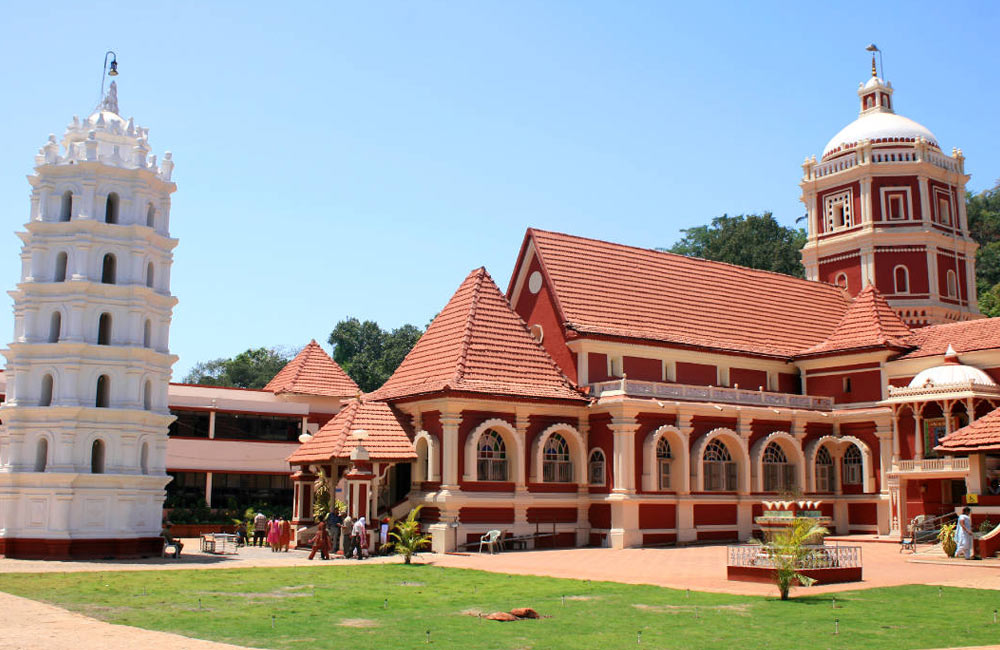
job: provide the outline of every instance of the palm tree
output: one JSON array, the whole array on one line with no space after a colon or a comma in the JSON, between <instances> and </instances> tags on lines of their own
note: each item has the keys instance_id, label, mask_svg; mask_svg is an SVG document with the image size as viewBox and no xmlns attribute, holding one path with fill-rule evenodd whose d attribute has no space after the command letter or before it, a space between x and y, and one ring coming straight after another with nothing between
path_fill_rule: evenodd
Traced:
<instances>
[{"instance_id":1,"label":"palm tree","mask_svg":"<svg viewBox=\"0 0 1000 650\"><path fill-rule=\"evenodd\" d=\"M417 517L422 506L418 506L410 511L406 519L396 522L394 532L389 533L393 540L396 553L403 556L405 564L411 564L412 556L431 541L431 536L420 533L420 523Z\"/></svg>"},{"instance_id":2,"label":"palm tree","mask_svg":"<svg viewBox=\"0 0 1000 650\"><path fill-rule=\"evenodd\" d=\"M798 571L816 555L816 550L809 545L829 533L826 528L818 525L813 518L802 517L796 519L793 525L772 534L770 541L764 543L768 562L774 570L773 578L780 593L781 600L788 600L791 587L796 583L803 586L811 586L816 580Z\"/></svg>"}]
</instances>

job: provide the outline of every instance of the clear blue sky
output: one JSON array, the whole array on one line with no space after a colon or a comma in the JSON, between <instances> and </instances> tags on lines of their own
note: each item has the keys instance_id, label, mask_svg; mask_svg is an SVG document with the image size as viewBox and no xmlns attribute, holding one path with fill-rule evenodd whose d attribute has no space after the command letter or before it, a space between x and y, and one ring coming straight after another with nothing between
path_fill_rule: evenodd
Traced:
<instances>
[{"instance_id":1,"label":"clear blue sky","mask_svg":"<svg viewBox=\"0 0 1000 650\"><path fill-rule=\"evenodd\" d=\"M19 242L13 234L26 221L33 156L50 132L60 135L73 114L87 115L98 99L100 65L106 48L118 52L121 113L148 127L154 152L173 151L176 164L171 233L180 240L172 273L172 291L179 299L170 334L177 381L198 361L235 354L251 346L302 346L312 337L323 343L337 320L352 315L391 327L410 322L422 327L443 305L470 269L484 264L504 289L526 227L532 226L650 247L671 245L684 227L705 223L715 215L771 210L786 225L803 213L797 185L804 156L815 153L858 112L855 88L870 74L865 45L873 40L882 48L898 111L933 130L945 150L963 148L974 191L990 187L1000 175L1000 84L998 80L1000 5L990 2L807 3L521 2L492 2L144 3L78 2L13 3L1 11L0 46L4 64L0 144L0 285L11 289L19 277ZM9 342L14 328L6 317L0 340Z\"/></svg>"}]
</instances>

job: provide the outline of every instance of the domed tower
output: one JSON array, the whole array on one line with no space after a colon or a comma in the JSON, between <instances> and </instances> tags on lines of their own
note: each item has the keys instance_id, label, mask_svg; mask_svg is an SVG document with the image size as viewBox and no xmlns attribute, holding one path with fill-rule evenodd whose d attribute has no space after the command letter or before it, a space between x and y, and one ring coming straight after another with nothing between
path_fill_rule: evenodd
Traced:
<instances>
[{"instance_id":1,"label":"domed tower","mask_svg":"<svg viewBox=\"0 0 1000 650\"><path fill-rule=\"evenodd\" d=\"M873 57L871 78L859 86L860 115L827 142L819 162L812 156L803 163L802 198L808 209L808 240L801 254L808 278L842 285L853 295L872 283L910 327L979 318L975 286L975 252L978 246L969 236L966 216L964 158L956 148L950 156L943 154L933 133L925 127L894 112L892 84L877 76Z\"/></svg>"},{"instance_id":2,"label":"domed tower","mask_svg":"<svg viewBox=\"0 0 1000 650\"><path fill-rule=\"evenodd\" d=\"M172 159L168 151L159 167L147 144L147 130L120 116L114 82L100 106L84 121L74 117L60 145L52 134L36 158L35 174L28 178L32 187L30 220L19 235L23 242L21 279L14 290L14 340L6 351L6 401L0 408L0 554L12 557L97 557L159 554L164 494L167 427L172 420L166 399L174 356L168 352L168 331L175 299L170 293L170 271L175 240L169 236Z\"/></svg>"}]
</instances>

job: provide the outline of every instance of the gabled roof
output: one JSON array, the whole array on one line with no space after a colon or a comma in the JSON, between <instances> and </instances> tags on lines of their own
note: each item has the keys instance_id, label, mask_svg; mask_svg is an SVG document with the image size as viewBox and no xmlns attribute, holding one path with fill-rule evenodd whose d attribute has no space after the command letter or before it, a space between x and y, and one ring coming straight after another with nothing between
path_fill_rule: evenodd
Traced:
<instances>
[{"instance_id":1,"label":"gabled roof","mask_svg":"<svg viewBox=\"0 0 1000 650\"><path fill-rule=\"evenodd\" d=\"M966 353L980 350L1000 348L1000 318L987 318L924 327L915 330L909 340L910 345L916 349L898 358L915 358L941 355L945 354L949 345L953 345L955 352Z\"/></svg>"},{"instance_id":2,"label":"gabled roof","mask_svg":"<svg viewBox=\"0 0 1000 650\"><path fill-rule=\"evenodd\" d=\"M345 397L357 395L360 391L357 385L323 349L314 339L302 349L296 357L283 367L264 388L276 394L285 393L337 397Z\"/></svg>"},{"instance_id":3,"label":"gabled roof","mask_svg":"<svg viewBox=\"0 0 1000 650\"><path fill-rule=\"evenodd\" d=\"M347 403L341 411L318 430L311 440L302 444L287 460L291 464L323 463L338 460L348 460L358 441L351 433L362 429L368 434L362 441L372 461L411 460L417 457L409 436L409 426L405 417L398 413L387 403L356 398Z\"/></svg>"},{"instance_id":4,"label":"gabled roof","mask_svg":"<svg viewBox=\"0 0 1000 650\"><path fill-rule=\"evenodd\" d=\"M585 399L571 384L545 350L533 340L524 322L512 309L485 269L481 267L471 272L387 382L369 396L373 399L393 399L449 391L516 397L581 401Z\"/></svg>"},{"instance_id":5,"label":"gabled roof","mask_svg":"<svg viewBox=\"0 0 1000 650\"><path fill-rule=\"evenodd\" d=\"M939 445L934 449L944 452L961 453L991 450L1000 450L1000 409L996 409L966 426L955 431L941 440Z\"/></svg>"},{"instance_id":6,"label":"gabled roof","mask_svg":"<svg viewBox=\"0 0 1000 650\"><path fill-rule=\"evenodd\" d=\"M868 285L855 297L841 321L827 340L795 356L801 357L868 349L887 348L901 350L909 349L908 340L912 332L891 307L873 285Z\"/></svg>"},{"instance_id":7,"label":"gabled roof","mask_svg":"<svg viewBox=\"0 0 1000 650\"><path fill-rule=\"evenodd\" d=\"M781 274L712 261L529 228L525 239L533 242L542 267L552 287L565 327L582 335L597 335L653 341L756 354L788 357L825 341L832 333L846 312L850 299L846 291L834 285L803 280Z\"/></svg>"}]
</instances>

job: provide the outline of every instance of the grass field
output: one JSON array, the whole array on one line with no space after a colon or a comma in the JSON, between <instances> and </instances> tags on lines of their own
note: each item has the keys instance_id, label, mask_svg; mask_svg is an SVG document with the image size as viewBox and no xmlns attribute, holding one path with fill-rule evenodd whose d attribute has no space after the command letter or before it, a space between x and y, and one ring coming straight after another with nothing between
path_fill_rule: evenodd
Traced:
<instances>
[{"instance_id":1,"label":"grass field","mask_svg":"<svg viewBox=\"0 0 1000 650\"><path fill-rule=\"evenodd\" d=\"M836 608L830 595L810 596L805 588L794 591L792 600L688 592L649 586L508 575L428 566L381 565L225 570L0 575L0 590L58 605L105 621L243 645L274 649L371 648L426 648L428 644L441 648L636 648L640 630L642 647L773 647L918 648L996 643L1000 638L1000 624L994 624L993 611L1000 606L999 591L910 586L836 593ZM507 623L482 620L477 614L528 606L536 609L544 618ZM834 635L834 620L839 618L839 635Z\"/></svg>"}]
</instances>

